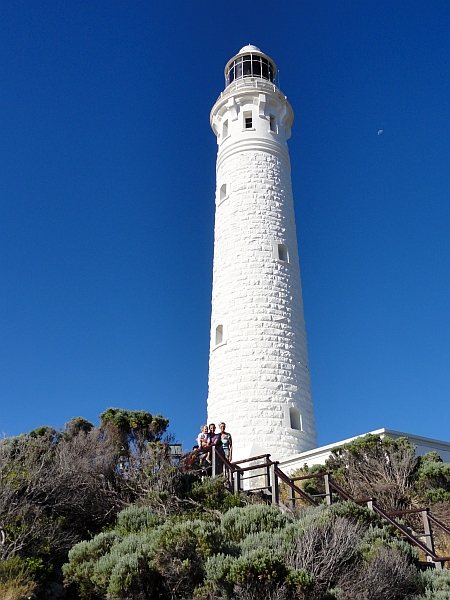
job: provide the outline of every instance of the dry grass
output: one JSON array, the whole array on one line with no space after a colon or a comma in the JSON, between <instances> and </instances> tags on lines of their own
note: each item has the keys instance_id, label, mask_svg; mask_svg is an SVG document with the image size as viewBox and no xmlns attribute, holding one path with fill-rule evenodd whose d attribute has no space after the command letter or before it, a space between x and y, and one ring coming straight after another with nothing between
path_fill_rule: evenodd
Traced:
<instances>
[{"instance_id":1,"label":"dry grass","mask_svg":"<svg viewBox=\"0 0 450 600\"><path fill-rule=\"evenodd\" d=\"M4 561L0 561L0 600L23 600L29 598L33 593L36 588L36 585L25 562L16 555Z\"/></svg>"},{"instance_id":2,"label":"dry grass","mask_svg":"<svg viewBox=\"0 0 450 600\"><path fill-rule=\"evenodd\" d=\"M0 598L3 600L23 600L29 598L33 593L36 587L36 583L20 578L22 577L18 577L14 580L9 582L0 583Z\"/></svg>"}]
</instances>

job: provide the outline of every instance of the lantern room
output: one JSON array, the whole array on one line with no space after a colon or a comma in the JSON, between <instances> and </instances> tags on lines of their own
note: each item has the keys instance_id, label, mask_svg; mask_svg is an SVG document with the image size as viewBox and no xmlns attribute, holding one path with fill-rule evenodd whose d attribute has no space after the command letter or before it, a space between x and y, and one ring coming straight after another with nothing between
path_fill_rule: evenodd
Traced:
<instances>
[{"instance_id":1,"label":"lantern room","mask_svg":"<svg viewBox=\"0 0 450 600\"><path fill-rule=\"evenodd\" d=\"M247 45L240 50L238 54L228 61L224 71L226 87L234 81L246 77L255 77L264 79L273 83L276 77L277 72L275 64L268 56L263 53L255 46L251 45Z\"/></svg>"}]
</instances>

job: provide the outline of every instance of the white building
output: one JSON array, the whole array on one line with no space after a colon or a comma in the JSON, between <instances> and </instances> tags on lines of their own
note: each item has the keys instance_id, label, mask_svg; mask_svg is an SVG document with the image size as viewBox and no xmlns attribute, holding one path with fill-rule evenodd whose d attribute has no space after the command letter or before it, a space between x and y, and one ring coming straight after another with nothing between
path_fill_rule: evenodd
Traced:
<instances>
[{"instance_id":1,"label":"white building","mask_svg":"<svg viewBox=\"0 0 450 600\"><path fill-rule=\"evenodd\" d=\"M290 457L317 447L311 391L290 169L287 141L291 134L293 111L285 96L275 85L276 67L271 59L254 46L245 47L226 64L225 71L226 87L212 109L210 121L218 143L214 255L208 405L208 423L224 421L233 437L233 460L268 453L275 459Z\"/></svg>"},{"instance_id":2,"label":"white building","mask_svg":"<svg viewBox=\"0 0 450 600\"><path fill-rule=\"evenodd\" d=\"M448 442L383 428L374 431L368 432L381 438L388 437L394 440L405 436L411 444L416 447L416 455L420 456L433 451L438 453L444 462L450 463L450 443ZM283 459L280 463L281 469L287 473L291 472L306 465L310 467L316 464L323 465L333 449L344 445L358 438L369 434L366 433L344 440L331 444L313 449L309 451Z\"/></svg>"}]
</instances>

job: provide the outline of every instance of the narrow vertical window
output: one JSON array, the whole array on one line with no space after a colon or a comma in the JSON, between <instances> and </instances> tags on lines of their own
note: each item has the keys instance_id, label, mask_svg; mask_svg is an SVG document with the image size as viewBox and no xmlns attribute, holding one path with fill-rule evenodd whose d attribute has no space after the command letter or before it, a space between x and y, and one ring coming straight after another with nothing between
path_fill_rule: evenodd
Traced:
<instances>
[{"instance_id":1,"label":"narrow vertical window","mask_svg":"<svg viewBox=\"0 0 450 600\"><path fill-rule=\"evenodd\" d=\"M244 128L247 129L252 129L252 115L251 111L247 112L244 112Z\"/></svg>"},{"instance_id":2,"label":"narrow vertical window","mask_svg":"<svg viewBox=\"0 0 450 600\"><path fill-rule=\"evenodd\" d=\"M227 195L227 186L225 182L220 188L219 196L219 200L221 201L225 199Z\"/></svg>"},{"instance_id":3,"label":"narrow vertical window","mask_svg":"<svg viewBox=\"0 0 450 600\"><path fill-rule=\"evenodd\" d=\"M289 262L289 259L287 247L283 244L278 244L278 259L281 261L285 262Z\"/></svg>"},{"instance_id":4,"label":"narrow vertical window","mask_svg":"<svg viewBox=\"0 0 450 600\"><path fill-rule=\"evenodd\" d=\"M302 431L302 420L300 412L298 408L293 407L289 408L290 421L290 425L291 429Z\"/></svg>"},{"instance_id":5,"label":"narrow vertical window","mask_svg":"<svg viewBox=\"0 0 450 600\"><path fill-rule=\"evenodd\" d=\"M229 119L225 120L223 124L222 135L222 139L225 139L228 135L228 120Z\"/></svg>"},{"instance_id":6,"label":"narrow vertical window","mask_svg":"<svg viewBox=\"0 0 450 600\"><path fill-rule=\"evenodd\" d=\"M216 327L215 334L215 344L216 346L223 343L223 325L219 325Z\"/></svg>"},{"instance_id":7,"label":"narrow vertical window","mask_svg":"<svg viewBox=\"0 0 450 600\"><path fill-rule=\"evenodd\" d=\"M276 120L276 116L271 114L270 117L270 131L276 133L277 133L277 127Z\"/></svg>"}]
</instances>

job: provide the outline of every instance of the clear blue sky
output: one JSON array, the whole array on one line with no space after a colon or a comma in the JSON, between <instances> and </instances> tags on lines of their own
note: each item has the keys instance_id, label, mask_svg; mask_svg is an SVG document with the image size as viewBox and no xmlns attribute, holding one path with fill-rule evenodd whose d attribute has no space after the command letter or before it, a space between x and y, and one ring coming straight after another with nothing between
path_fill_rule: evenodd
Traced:
<instances>
[{"instance_id":1,"label":"clear blue sky","mask_svg":"<svg viewBox=\"0 0 450 600\"><path fill-rule=\"evenodd\" d=\"M45 424L60 426L79 414L98 424L98 415L110 405L159 412L170 419L170 429L185 446L191 446L206 413L210 304L213 240L216 140L209 126L209 111L223 88L223 65L243 46L252 42L273 58L280 70L280 86L294 107L295 119L290 149L311 372L319 444L326 444L382 426L450 441L450 161L450 4L447 0L287 1L257 3L196 1L22 1L1 3L0 41L0 432L11 436Z\"/></svg>"}]
</instances>

